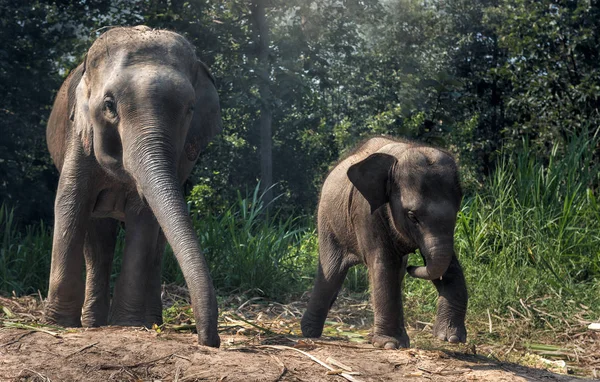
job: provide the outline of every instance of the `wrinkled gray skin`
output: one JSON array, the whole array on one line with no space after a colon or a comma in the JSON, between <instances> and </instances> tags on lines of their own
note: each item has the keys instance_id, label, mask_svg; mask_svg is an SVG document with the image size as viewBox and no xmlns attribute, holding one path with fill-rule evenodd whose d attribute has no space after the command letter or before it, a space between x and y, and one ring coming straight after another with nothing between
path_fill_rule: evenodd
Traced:
<instances>
[{"instance_id":1,"label":"wrinkled gray skin","mask_svg":"<svg viewBox=\"0 0 600 382\"><path fill-rule=\"evenodd\" d=\"M305 337L320 337L327 314L336 297L349 268L361 262L368 266L374 312L374 326L372 342L374 346L390 349L410 346L403 319L401 284L406 271L413 277L432 280L439 294L436 320L433 330L438 338L451 342L466 342L466 332L464 324L468 298L465 281L461 267L455 255L453 237L456 218L462 197L455 162L451 156L442 151L412 143L399 142L380 137L368 140L351 155L339 163L328 176L322 188L318 211L319 263L318 272L308 306L300 324ZM406 268L408 254L419 248L427 266Z\"/></svg>"},{"instance_id":2,"label":"wrinkled gray skin","mask_svg":"<svg viewBox=\"0 0 600 382\"><path fill-rule=\"evenodd\" d=\"M167 240L171 244L190 291L200 344L216 347L220 344L217 328L217 301L207 265L191 223L181 189L201 151L221 128L220 106L214 82L205 65L196 58L193 47L180 34L141 27L115 28L100 36L91 47L84 62L69 75L58 94L48 123L47 136L49 150L60 174L55 207L55 222L48 299L45 313L48 321L64 326L149 325L162 323L161 290L160 281L162 256ZM124 221L126 232L122 269L110 304L109 280L116 239L118 221ZM87 271L85 286L80 275L84 257Z\"/></svg>"}]
</instances>

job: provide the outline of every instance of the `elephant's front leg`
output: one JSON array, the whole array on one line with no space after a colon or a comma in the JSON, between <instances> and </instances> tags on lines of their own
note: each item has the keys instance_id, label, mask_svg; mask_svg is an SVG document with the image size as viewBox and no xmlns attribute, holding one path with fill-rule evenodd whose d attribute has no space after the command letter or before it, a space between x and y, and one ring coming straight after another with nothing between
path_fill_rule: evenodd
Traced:
<instances>
[{"instance_id":1,"label":"elephant's front leg","mask_svg":"<svg viewBox=\"0 0 600 382\"><path fill-rule=\"evenodd\" d=\"M84 300L84 285L82 277L83 249L91 207L89 197L88 182L81 178L81 171L73 166L66 160L59 182L55 204L55 216L51 264L48 295L45 310L46 321L68 327L74 327L81 326L81 313Z\"/></svg>"},{"instance_id":2,"label":"elephant's front leg","mask_svg":"<svg viewBox=\"0 0 600 382\"><path fill-rule=\"evenodd\" d=\"M375 347L390 349L395 349L401 347L406 348L410 347L410 342L405 327L403 313L401 284L404 276L406 264L406 257L402 258L394 256L388 253L381 252L375 253L371 260L368 264L370 281L372 291L371 296L374 312L374 326L372 342Z\"/></svg>"},{"instance_id":3,"label":"elephant's front leg","mask_svg":"<svg viewBox=\"0 0 600 382\"><path fill-rule=\"evenodd\" d=\"M455 255L454 254L448 269L441 279L432 280L439 294L437 308L437 315L433 330L435 336L442 340L448 341L452 343L462 342L466 342L467 332L466 333L465 321L468 299L468 295L463 271Z\"/></svg>"},{"instance_id":4,"label":"elephant's front leg","mask_svg":"<svg viewBox=\"0 0 600 382\"><path fill-rule=\"evenodd\" d=\"M157 237L159 232L159 225L151 211L147 206L140 209L134 205L126 209L125 228L125 246L122 263L121 270L116 283L108 322L113 325L134 326L141 326L146 325L146 292L149 284L148 280L161 275L147 275L149 258L156 252Z\"/></svg>"},{"instance_id":5,"label":"elephant's front leg","mask_svg":"<svg viewBox=\"0 0 600 382\"><path fill-rule=\"evenodd\" d=\"M91 219L86 237L84 250L86 265L86 276L85 299L82 314L82 325L87 327L102 326L107 324L110 302L110 287L109 283L113 258L117 236L118 221L108 218L101 219Z\"/></svg>"}]
</instances>

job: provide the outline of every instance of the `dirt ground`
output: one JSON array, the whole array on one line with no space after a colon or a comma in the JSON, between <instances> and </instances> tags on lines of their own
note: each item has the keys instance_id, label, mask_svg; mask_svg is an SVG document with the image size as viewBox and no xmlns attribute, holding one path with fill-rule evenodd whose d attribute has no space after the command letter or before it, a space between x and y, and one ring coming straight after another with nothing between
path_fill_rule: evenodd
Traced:
<instances>
[{"instance_id":1,"label":"dirt ground","mask_svg":"<svg viewBox=\"0 0 600 382\"><path fill-rule=\"evenodd\" d=\"M0 298L0 322L0 381L304 381L554 381L578 381L582 379L547 370L504 362L477 353L490 355L484 347L477 348L475 344L452 346L440 343L419 346L419 338L426 336L425 331L410 330L409 334L417 345L410 349L392 351L375 349L362 338L362 333L366 333L369 322L358 316L353 319L360 323L332 331L338 321L328 323L329 330L324 338L313 342L297 336L298 315L303 308L302 303L286 305L249 300L233 309L221 311L219 327L222 343L220 350L196 345L196 335L186 330L185 309L167 309L166 315L175 315L178 323L152 329L115 327L64 330L57 328L35 326L41 316L42 308L38 298L31 297L18 299ZM362 306L352 306L352 311L365 310L366 303ZM331 370L320 364L316 360L326 364ZM351 331L357 336L347 335Z\"/></svg>"}]
</instances>

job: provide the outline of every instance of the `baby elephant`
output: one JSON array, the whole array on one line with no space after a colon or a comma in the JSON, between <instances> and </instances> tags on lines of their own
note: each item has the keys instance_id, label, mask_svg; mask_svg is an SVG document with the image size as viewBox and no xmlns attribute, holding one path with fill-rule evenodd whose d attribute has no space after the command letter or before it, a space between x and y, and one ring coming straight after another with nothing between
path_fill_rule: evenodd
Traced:
<instances>
[{"instance_id":1,"label":"baby elephant","mask_svg":"<svg viewBox=\"0 0 600 382\"><path fill-rule=\"evenodd\" d=\"M451 155L443 151L411 142L402 142L378 136L369 140L336 166L327 177L322 189L318 210L319 266L314 288L301 324L304 337L320 337L325 320L350 267L362 262L368 267L374 308L374 326L372 342L374 346L389 349L410 346L403 318L401 284L406 271L413 277L432 280L439 294L434 334L439 338L453 343L466 341L465 317L468 297L463 272L454 252L453 234L457 215L462 197L456 164ZM427 265L419 267L406 267L408 254L414 252L418 247Z\"/></svg>"}]
</instances>

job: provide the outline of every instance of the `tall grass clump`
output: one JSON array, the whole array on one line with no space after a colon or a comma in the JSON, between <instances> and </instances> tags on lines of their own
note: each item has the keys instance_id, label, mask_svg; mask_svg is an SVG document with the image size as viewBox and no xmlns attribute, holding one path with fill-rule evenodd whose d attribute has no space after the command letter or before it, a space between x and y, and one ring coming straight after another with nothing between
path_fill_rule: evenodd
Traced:
<instances>
[{"instance_id":1,"label":"tall grass clump","mask_svg":"<svg viewBox=\"0 0 600 382\"><path fill-rule=\"evenodd\" d=\"M473 310L497 309L506 312L507 306L519 306L521 300L534 301L550 310L562 310L576 302L598 309L600 305L600 210L597 191L592 188L600 185L598 168L593 157L599 140L573 136L561 150L557 144L546 158L539 160L525 144L521 152L505 154L491 177L487 180L485 188L476 194L466 198L458 218L456 232L456 248L464 267L471 293L471 306Z\"/></svg>"},{"instance_id":2,"label":"tall grass clump","mask_svg":"<svg viewBox=\"0 0 600 382\"><path fill-rule=\"evenodd\" d=\"M316 241L313 233L308 227L308 219L299 217L281 217L280 210L264 205L258 185L251 194L245 197L238 192L236 201L219 213L192 210L192 220L198 235L203 252L209 264L211 275L215 286L219 292L234 292L266 296L271 298L280 299L291 293L303 291L308 282L310 269L314 267L314 256ZM184 282L176 262L170 253L165 261L163 277L167 280L180 283Z\"/></svg>"},{"instance_id":3,"label":"tall grass clump","mask_svg":"<svg viewBox=\"0 0 600 382\"><path fill-rule=\"evenodd\" d=\"M32 225L19 230L14 219L14 210L3 204L0 208L0 293L7 294L14 293L18 295L36 293L39 289L42 293L46 293L50 266L52 239L51 230L42 222L38 225Z\"/></svg>"}]
</instances>

